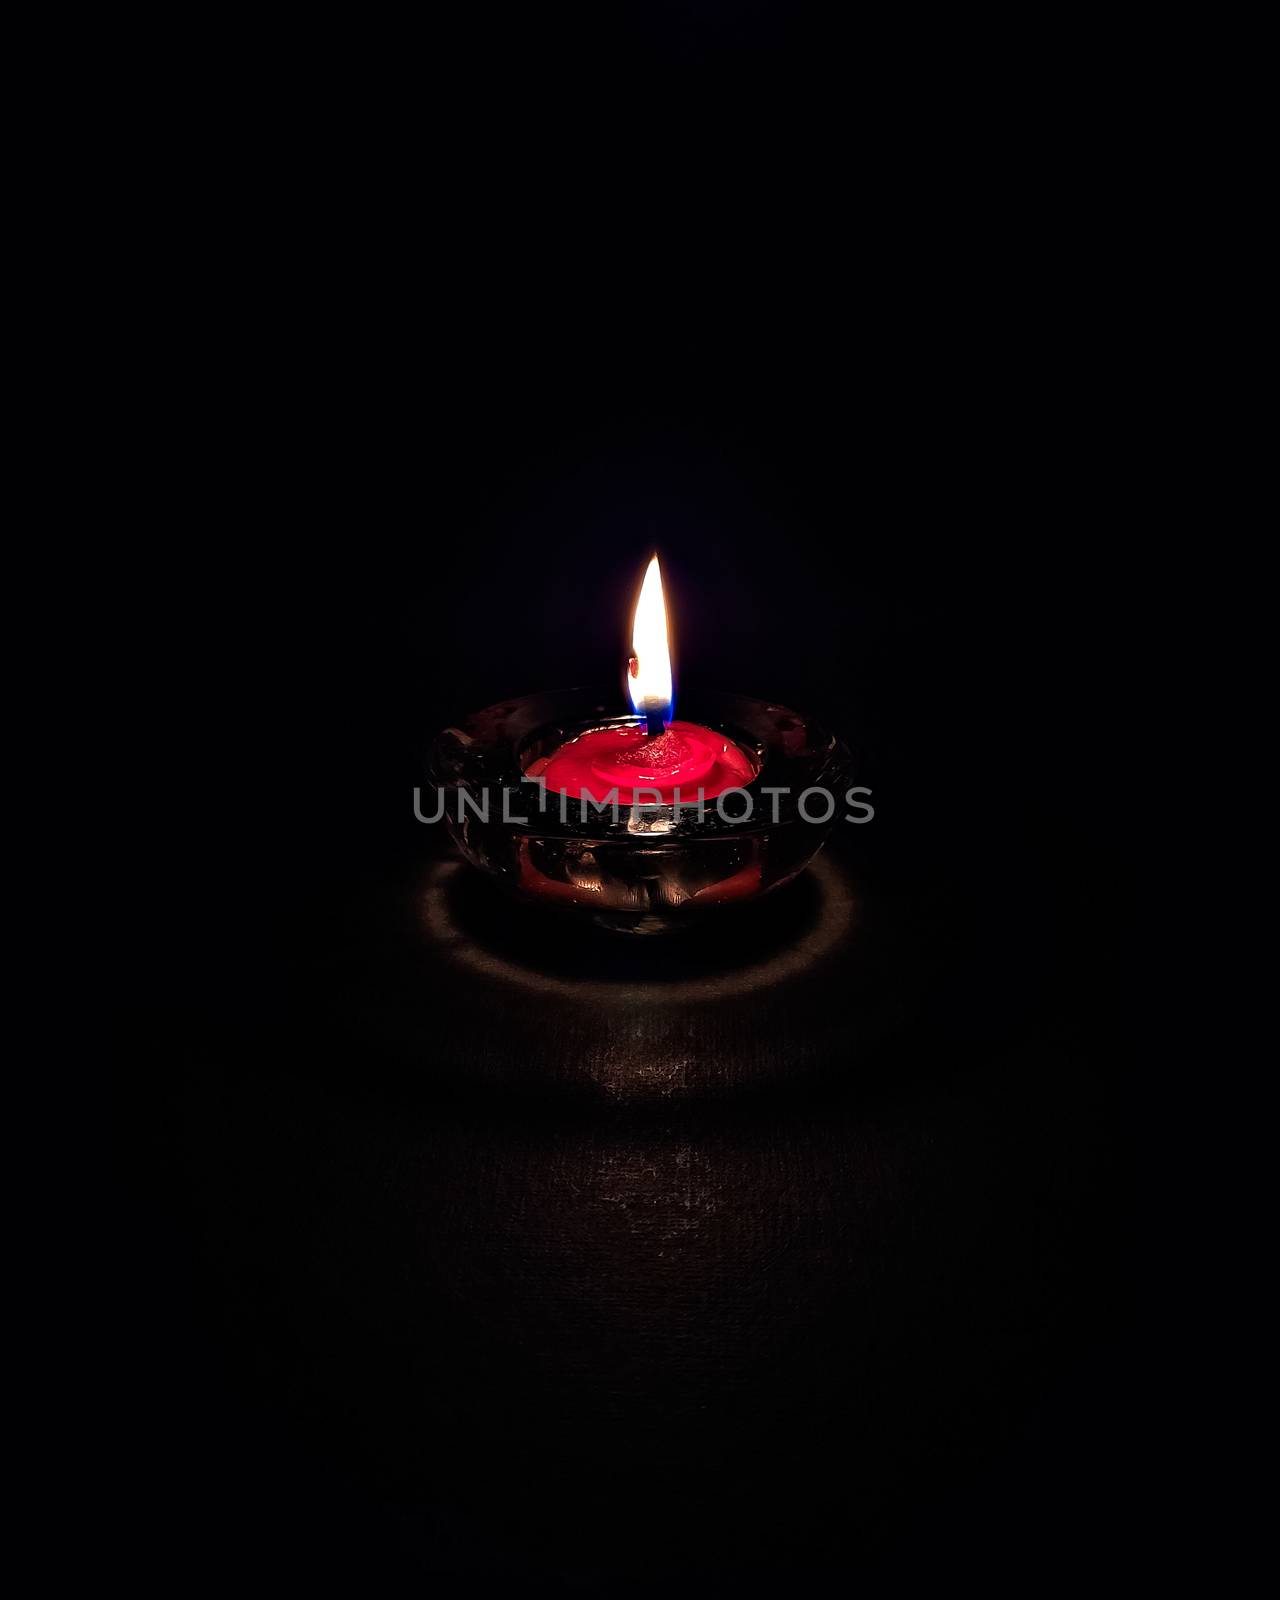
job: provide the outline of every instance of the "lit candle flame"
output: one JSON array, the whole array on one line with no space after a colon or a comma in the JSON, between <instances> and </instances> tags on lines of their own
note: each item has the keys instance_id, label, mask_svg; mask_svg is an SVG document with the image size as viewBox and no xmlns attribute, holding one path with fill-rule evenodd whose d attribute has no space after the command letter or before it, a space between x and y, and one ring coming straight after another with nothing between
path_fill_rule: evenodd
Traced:
<instances>
[{"instance_id":1,"label":"lit candle flame","mask_svg":"<svg viewBox=\"0 0 1280 1600\"><path fill-rule=\"evenodd\" d=\"M637 603L632 630L632 655L627 685L633 708L641 715L661 714L664 721L670 721L672 706L672 677L665 604L658 558L656 553L649 563Z\"/></svg>"}]
</instances>

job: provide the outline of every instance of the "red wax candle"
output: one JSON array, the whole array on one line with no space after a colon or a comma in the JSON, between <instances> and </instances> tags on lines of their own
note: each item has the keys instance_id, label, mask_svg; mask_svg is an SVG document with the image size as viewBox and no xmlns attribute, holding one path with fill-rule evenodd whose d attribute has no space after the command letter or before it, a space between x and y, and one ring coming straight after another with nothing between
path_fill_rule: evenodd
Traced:
<instances>
[{"instance_id":1,"label":"red wax candle","mask_svg":"<svg viewBox=\"0 0 1280 1600\"><path fill-rule=\"evenodd\" d=\"M582 733L527 768L526 777L541 779L547 789L599 803L615 798L619 804L669 804L678 799L693 805L750 782L759 768L749 755L725 735L696 724L671 720L672 683L666 610L657 555L649 564L637 604L632 631L632 648L627 685L634 709L645 717L645 724L621 728L599 728Z\"/></svg>"},{"instance_id":2,"label":"red wax candle","mask_svg":"<svg viewBox=\"0 0 1280 1600\"><path fill-rule=\"evenodd\" d=\"M582 734L531 765L526 776L541 779L548 789L566 794L572 799L588 798L601 804L616 790L619 804L632 804L638 797L639 803L671 803L679 790L680 800L693 804L700 796L709 801L730 788L742 787L756 776L757 767L750 757L726 735L696 724L676 720L660 735L650 738L643 727L593 729Z\"/></svg>"}]
</instances>

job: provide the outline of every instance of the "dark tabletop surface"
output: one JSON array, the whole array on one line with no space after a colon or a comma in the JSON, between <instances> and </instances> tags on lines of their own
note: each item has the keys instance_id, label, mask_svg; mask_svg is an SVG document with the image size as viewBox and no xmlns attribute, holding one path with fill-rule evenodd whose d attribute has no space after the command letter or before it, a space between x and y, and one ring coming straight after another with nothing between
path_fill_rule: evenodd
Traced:
<instances>
[{"instance_id":1,"label":"dark tabletop surface","mask_svg":"<svg viewBox=\"0 0 1280 1600\"><path fill-rule=\"evenodd\" d=\"M1117 1514L1125 1422L1131 1133L1124 1036L1106 986L1094 884L1046 885L1031 854L912 881L869 863L857 829L845 829L797 884L719 927L668 940L619 939L512 906L425 832L416 854L296 904L288 954L139 1030L125 1116L142 1316L131 1358L142 1378L146 1499L177 1569L215 1574L251 1558L276 1574L456 1574L616 1587L861 1572L945 1570L941 1548L1013 1580L1086 1567Z\"/></svg>"}]
</instances>

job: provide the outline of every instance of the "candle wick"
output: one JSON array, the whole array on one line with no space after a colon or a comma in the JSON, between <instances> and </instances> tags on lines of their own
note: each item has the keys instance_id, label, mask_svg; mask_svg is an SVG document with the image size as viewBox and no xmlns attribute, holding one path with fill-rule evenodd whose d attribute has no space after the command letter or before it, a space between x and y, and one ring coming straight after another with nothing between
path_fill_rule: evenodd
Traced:
<instances>
[{"instance_id":1,"label":"candle wick","mask_svg":"<svg viewBox=\"0 0 1280 1600\"><path fill-rule=\"evenodd\" d=\"M662 709L646 706L647 732L647 737L660 737L664 731Z\"/></svg>"}]
</instances>

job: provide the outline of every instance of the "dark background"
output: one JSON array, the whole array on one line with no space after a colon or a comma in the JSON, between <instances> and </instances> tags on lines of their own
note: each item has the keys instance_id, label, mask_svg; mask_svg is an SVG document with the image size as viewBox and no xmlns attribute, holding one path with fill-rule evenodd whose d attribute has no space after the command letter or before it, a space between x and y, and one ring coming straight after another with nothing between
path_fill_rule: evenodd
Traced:
<instances>
[{"instance_id":1,"label":"dark background","mask_svg":"<svg viewBox=\"0 0 1280 1600\"><path fill-rule=\"evenodd\" d=\"M100 1506L106 1539L143 1592L197 1592L247 1581L468 1592L709 1593L888 1582L907 1591L962 1580L1020 1595L1151 1573L1166 1493L1157 1350L1145 1276L1153 1236L1148 1025L1135 1016L1138 751L1152 592L1144 484L1177 471L1136 422L1131 286L1116 252L1094 258L1038 197L1058 159L1049 140L993 209L941 133L908 184L890 182L914 119L881 124L857 180L809 160L848 90L818 39L761 5L719 40L712 5L639 42L637 77L671 68L634 141L567 205L584 244L566 252L561 211L520 139L503 146L503 191L475 181L484 118L452 128L445 168L506 231L491 242L419 192L412 224L394 186L329 165L305 225L293 181L267 184L247 252L213 229L192 231L208 267L150 364L146 423L120 454L129 520L108 583L133 784L124 800L113 1142L119 1184L111 1234ZM848 739L877 818L835 834L824 856L859 908L855 928L810 971L727 1000L671 1002L670 985L742 973L806 937L825 903L811 880L685 952L600 946L501 907L464 876L451 880L448 915L468 950L499 954L530 980L513 986L458 962L422 934L421 900L448 842L411 816L429 738L448 721L506 695L619 678L634 587L653 547L662 553L682 683L762 695L823 716ZM336 242L328 186L367 191L379 242L369 261ZM659 124L684 175L654 202L652 130ZM804 160L772 136L800 121Z\"/></svg>"}]
</instances>

